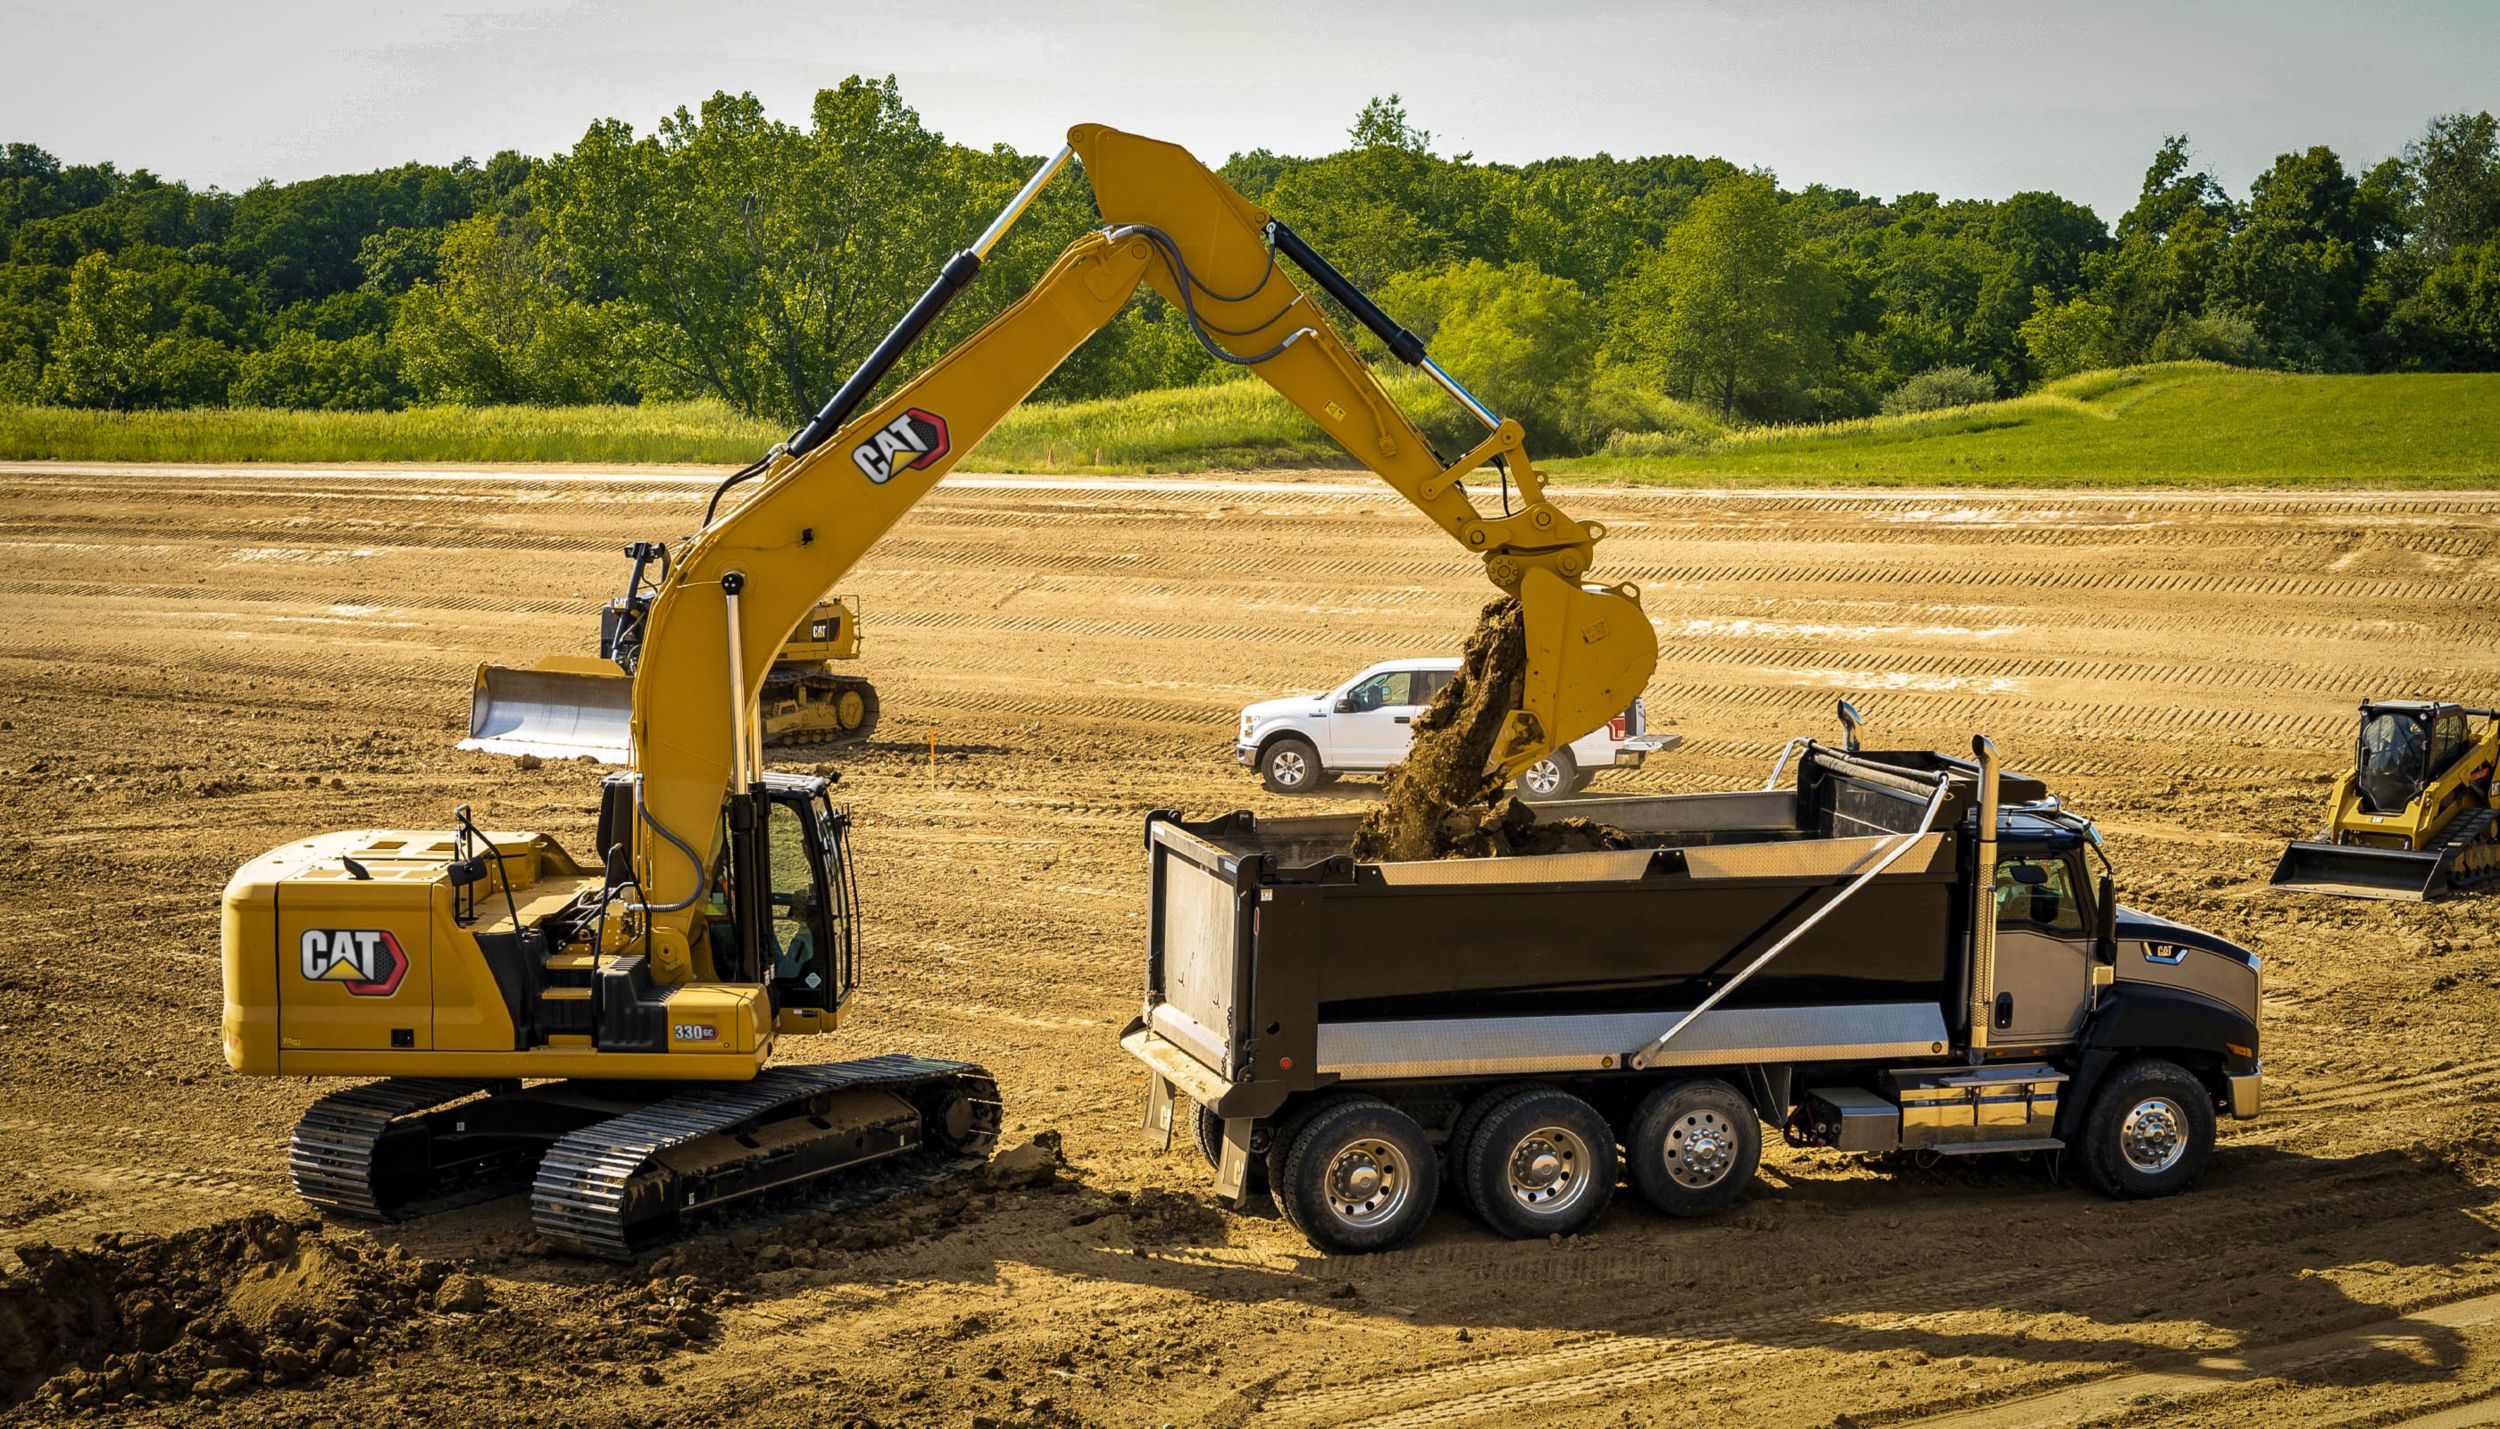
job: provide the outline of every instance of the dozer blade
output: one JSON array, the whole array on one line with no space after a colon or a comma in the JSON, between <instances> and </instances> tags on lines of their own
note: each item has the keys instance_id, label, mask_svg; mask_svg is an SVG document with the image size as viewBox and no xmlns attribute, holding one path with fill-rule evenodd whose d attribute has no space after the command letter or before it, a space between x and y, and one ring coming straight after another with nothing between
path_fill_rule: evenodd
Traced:
<instances>
[{"instance_id":1,"label":"dozer blade","mask_svg":"<svg viewBox=\"0 0 2500 1429\"><path fill-rule=\"evenodd\" d=\"M2426 901L2450 891L2450 870L2457 854L2454 848L2413 851L2298 840L2288 845L2270 881L2273 885L2307 892L2383 900Z\"/></svg>"},{"instance_id":2,"label":"dozer blade","mask_svg":"<svg viewBox=\"0 0 2500 1429\"><path fill-rule=\"evenodd\" d=\"M632 682L609 662L590 657L554 656L528 667L479 666L476 677L469 735L458 748L555 759L587 757L605 764L623 765L629 762Z\"/></svg>"},{"instance_id":3,"label":"dozer blade","mask_svg":"<svg viewBox=\"0 0 2500 1429\"><path fill-rule=\"evenodd\" d=\"M1577 585L1541 569L1527 572L1520 589L1527 654L1521 708L1511 715L1496 746L1501 774L1507 779L1551 750L1592 731L1624 711L1645 688L1659 658L1655 633L1631 586L1611 588Z\"/></svg>"}]
</instances>

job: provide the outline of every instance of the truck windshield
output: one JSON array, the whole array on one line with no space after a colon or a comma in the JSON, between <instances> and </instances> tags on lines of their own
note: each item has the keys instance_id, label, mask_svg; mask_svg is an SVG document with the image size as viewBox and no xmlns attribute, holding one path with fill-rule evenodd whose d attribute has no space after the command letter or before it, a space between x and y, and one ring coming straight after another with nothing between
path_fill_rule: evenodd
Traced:
<instances>
[{"instance_id":1,"label":"truck windshield","mask_svg":"<svg viewBox=\"0 0 2500 1429\"><path fill-rule=\"evenodd\" d=\"M2360 735L2356 783L2364 808L2371 813L2395 813L2407 807L2426 785L2428 771L2428 740L2420 720L2411 712L2375 712L2365 716Z\"/></svg>"}]
</instances>

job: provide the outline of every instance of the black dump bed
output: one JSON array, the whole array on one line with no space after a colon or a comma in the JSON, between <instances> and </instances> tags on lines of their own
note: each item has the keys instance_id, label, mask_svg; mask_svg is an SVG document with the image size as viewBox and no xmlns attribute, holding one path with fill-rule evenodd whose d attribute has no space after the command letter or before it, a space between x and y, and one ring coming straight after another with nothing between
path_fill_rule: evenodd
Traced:
<instances>
[{"instance_id":1,"label":"black dump bed","mask_svg":"<svg viewBox=\"0 0 2500 1429\"><path fill-rule=\"evenodd\" d=\"M1149 820L1153 902L1146 1024L1228 1079L1287 1058L1307 1070L1354 1045L1353 1026L1406 1044L1445 1043L1492 1019L1608 1039L1625 1019L1644 1025L1689 1009L1892 851L1900 858L1707 1016L1733 1025L1727 1010L1813 1008L1870 1025L1892 1019L1883 1045L1926 1052L1959 995L1956 946L1966 916L1957 890L1975 825L1977 766L1933 753L1850 753L1807 743L1790 789L1577 801L1545 811L1614 826L1643 846L1627 850L1407 863L1359 863L1349 856L1358 815L1260 820L1245 812L1197 823L1158 813ZM2006 801L2044 798L2036 780L2000 775ZM1941 780L1945 797L1924 832L1905 850Z\"/></svg>"}]
</instances>

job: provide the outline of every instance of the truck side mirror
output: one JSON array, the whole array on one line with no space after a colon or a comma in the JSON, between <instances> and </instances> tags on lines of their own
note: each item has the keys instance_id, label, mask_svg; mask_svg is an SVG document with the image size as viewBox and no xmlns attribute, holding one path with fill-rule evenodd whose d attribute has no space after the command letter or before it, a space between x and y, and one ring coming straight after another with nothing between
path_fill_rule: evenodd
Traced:
<instances>
[{"instance_id":1,"label":"truck side mirror","mask_svg":"<svg viewBox=\"0 0 2500 1429\"><path fill-rule=\"evenodd\" d=\"M1332 712L1341 714L1357 712L1355 703L1350 695L1342 695L1335 699L1332 706Z\"/></svg>"},{"instance_id":2,"label":"truck side mirror","mask_svg":"<svg viewBox=\"0 0 2500 1429\"><path fill-rule=\"evenodd\" d=\"M2117 959L2117 943L2116 932L2117 910L2113 879L2105 873L2099 880L2096 899L2097 926L2095 944L2095 955L2102 964L2114 965Z\"/></svg>"}]
</instances>

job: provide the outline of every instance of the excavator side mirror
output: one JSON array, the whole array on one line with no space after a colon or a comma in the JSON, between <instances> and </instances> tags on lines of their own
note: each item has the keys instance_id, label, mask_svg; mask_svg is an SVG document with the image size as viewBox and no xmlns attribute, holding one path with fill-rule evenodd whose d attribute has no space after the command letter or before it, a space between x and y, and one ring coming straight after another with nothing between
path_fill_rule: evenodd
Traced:
<instances>
[{"instance_id":1,"label":"excavator side mirror","mask_svg":"<svg viewBox=\"0 0 2500 1429\"><path fill-rule=\"evenodd\" d=\"M2116 934L2117 908L2113 878L2105 873L2099 880L2096 895L2096 933L2094 949L2097 960L2104 965L2115 965L2118 951Z\"/></svg>"}]
</instances>

